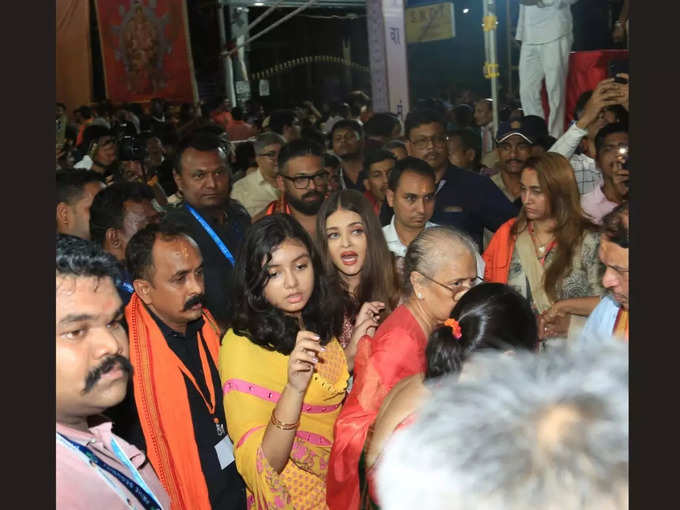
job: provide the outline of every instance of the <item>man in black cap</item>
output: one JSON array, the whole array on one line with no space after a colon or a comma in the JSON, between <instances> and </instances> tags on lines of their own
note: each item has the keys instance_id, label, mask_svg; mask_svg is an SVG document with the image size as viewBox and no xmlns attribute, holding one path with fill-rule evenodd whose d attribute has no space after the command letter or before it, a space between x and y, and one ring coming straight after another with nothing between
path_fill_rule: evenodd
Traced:
<instances>
[{"instance_id":1,"label":"man in black cap","mask_svg":"<svg viewBox=\"0 0 680 510\"><path fill-rule=\"evenodd\" d=\"M483 245L483 229L494 232L509 219L517 215L518 209L489 181L488 177L450 165L448 158L447 137L445 131L445 120L439 112L431 110L413 110L408 115L405 122L405 134L408 140L407 145L410 155L424 160L435 170L436 182L436 201L432 222L439 224L452 226L465 232L472 237L481 250Z\"/></svg>"},{"instance_id":2,"label":"man in black cap","mask_svg":"<svg viewBox=\"0 0 680 510\"><path fill-rule=\"evenodd\" d=\"M500 172L490 178L513 204L521 208L520 191L520 176L526 162L531 155L531 150L534 143L534 138L531 131L524 121L522 119L509 122L500 123L496 139L497 146L496 148L499 159Z\"/></svg>"}]
</instances>

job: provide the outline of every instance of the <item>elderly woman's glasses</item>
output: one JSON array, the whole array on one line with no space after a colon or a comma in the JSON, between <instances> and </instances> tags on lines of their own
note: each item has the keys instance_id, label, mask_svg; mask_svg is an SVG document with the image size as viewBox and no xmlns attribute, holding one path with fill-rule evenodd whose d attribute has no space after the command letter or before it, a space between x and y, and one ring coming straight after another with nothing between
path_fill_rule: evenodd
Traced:
<instances>
[{"instance_id":1,"label":"elderly woman's glasses","mask_svg":"<svg viewBox=\"0 0 680 510\"><path fill-rule=\"evenodd\" d=\"M468 289L473 287L479 284L484 282L484 280L477 276L473 278L467 278L456 280L450 285L444 284L422 273L420 273L423 277L432 282L448 290L455 296L459 292L464 289Z\"/></svg>"}]
</instances>

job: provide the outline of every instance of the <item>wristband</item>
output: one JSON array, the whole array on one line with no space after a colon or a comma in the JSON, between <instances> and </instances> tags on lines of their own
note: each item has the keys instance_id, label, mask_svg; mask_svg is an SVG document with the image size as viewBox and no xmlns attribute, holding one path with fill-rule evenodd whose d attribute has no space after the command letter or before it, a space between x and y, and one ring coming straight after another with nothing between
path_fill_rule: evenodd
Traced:
<instances>
[{"instance_id":1,"label":"wristband","mask_svg":"<svg viewBox=\"0 0 680 510\"><path fill-rule=\"evenodd\" d=\"M271 417L271 424L278 428L282 430L293 430L298 427L300 423L299 418L296 423L288 424L283 423L278 420L275 416L275 410L272 410Z\"/></svg>"}]
</instances>

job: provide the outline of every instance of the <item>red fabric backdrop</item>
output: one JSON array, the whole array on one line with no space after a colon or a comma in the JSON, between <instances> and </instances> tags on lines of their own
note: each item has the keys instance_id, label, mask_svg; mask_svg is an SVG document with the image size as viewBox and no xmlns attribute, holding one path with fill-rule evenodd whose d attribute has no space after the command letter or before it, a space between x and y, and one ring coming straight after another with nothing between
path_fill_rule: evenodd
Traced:
<instances>
[{"instance_id":1,"label":"red fabric backdrop","mask_svg":"<svg viewBox=\"0 0 680 510\"><path fill-rule=\"evenodd\" d=\"M628 50L615 50L603 50L571 52L569 62L569 70L566 87L566 107L565 130L573 119L573 112L579 97L583 92L593 89L599 82L607 77L609 61L628 59ZM546 120L549 116L549 108L545 86L542 90L543 107Z\"/></svg>"},{"instance_id":2,"label":"red fabric backdrop","mask_svg":"<svg viewBox=\"0 0 680 510\"><path fill-rule=\"evenodd\" d=\"M89 2L81 0L56 0L56 100L65 103L69 114L75 109L84 104L89 104L92 98L92 67L89 25L90 6Z\"/></svg>"},{"instance_id":3,"label":"red fabric backdrop","mask_svg":"<svg viewBox=\"0 0 680 510\"><path fill-rule=\"evenodd\" d=\"M138 0L96 0L96 5L104 68L107 97L114 102L146 101L154 97L162 97L168 100L182 102L194 102L197 98L187 19L185 0L157 0L153 2Z\"/></svg>"}]
</instances>

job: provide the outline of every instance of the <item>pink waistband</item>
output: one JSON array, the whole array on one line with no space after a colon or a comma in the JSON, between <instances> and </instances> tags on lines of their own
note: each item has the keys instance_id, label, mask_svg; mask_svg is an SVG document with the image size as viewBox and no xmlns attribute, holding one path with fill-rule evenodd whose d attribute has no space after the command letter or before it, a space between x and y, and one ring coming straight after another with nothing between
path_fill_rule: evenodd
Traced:
<instances>
[{"instance_id":1,"label":"pink waistband","mask_svg":"<svg viewBox=\"0 0 680 510\"><path fill-rule=\"evenodd\" d=\"M225 395L234 390L245 393L249 393L257 397L275 403L280 399L280 393L252 383L239 379L228 379L223 386L223 392ZM340 404L326 406L314 405L303 403L301 411L312 414L316 414L330 412L340 407Z\"/></svg>"},{"instance_id":2,"label":"pink waistband","mask_svg":"<svg viewBox=\"0 0 680 510\"><path fill-rule=\"evenodd\" d=\"M298 438L308 442L317 446L331 446L332 443L326 438L324 436L310 432L301 430L298 430L295 435ZM236 448L239 448L252 433L264 427L264 425L259 425L254 427L249 430L241 437L236 445Z\"/></svg>"},{"instance_id":3,"label":"pink waistband","mask_svg":"<svg viewBox=\"0 0 680 510\"><path fill-rule=\"evenodd\" d=\"M298 430L296 433L296 437L308 442L317 446L331 446L332 443L326 438L321 435L306 431Z\"/></svg>"}]
</instances>

